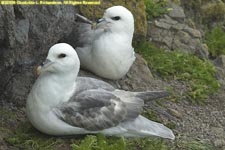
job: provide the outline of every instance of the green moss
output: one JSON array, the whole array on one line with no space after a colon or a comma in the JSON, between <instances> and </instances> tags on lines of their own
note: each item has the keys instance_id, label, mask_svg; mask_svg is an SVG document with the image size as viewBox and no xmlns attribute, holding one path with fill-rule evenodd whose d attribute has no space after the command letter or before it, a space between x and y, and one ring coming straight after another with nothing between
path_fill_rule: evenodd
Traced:
<instances>
[{"instance_id":1,"label":"green moss","mask_svg":"<svg viewBox=\"0 0 225 150\"><path fill-rule=\"evenodd\" d=\"M207 60L202 60L192 54L188 54L175 51L172 52L163 50L164 49L159 49L152 45L146 42L143 42L136 47L136 51L142 55L147 61L149 65L153 70L154 74L164 79L171 80L178 80L185 81L190 84L190 88L186 94L189 99L194 103L203 103L205 99L207 99L209 95L217 91L220 87L219 83L215 77L216 70L212 64Z\"/></svg>"},{"instance_id":2,"label":"green moss","mask_svg":"<svg viewBox=\"0 0 225 150\"><path fill-rule=\"evenodd\" d=\"M180 4L181 6L181 1L179 0L171 0L172 2L179 6Z\"/></svg>"},{"instance_id":3,"label":"green moss","mask_svg":"<svg viewBox=\"0 0 225 150\"><path fill-rule=\"evenodd\" d=\"M224 54L222 55L225 55L225 33L221 27L216 27L210 32L206 32L206 39L205 41L207 44L208 45L210 54L214 57Z\"/></svg>"},{"instance_id":4,"label":"green moss","mask_svg":"<svg viewBox=\"0 0 225 150\"><path fill-rule=\"evenodd\" d=\"M131 139L127 141L127 149L130 150L166 150L168 149L164 140L160 138L140 138L138 139Z\"/></svg>"},{"instance_id":5,"label":"green moss","mask_svg":"<svg viewBox=\"0 0 225 150\"><path fill-rule=\"evenodd\" d=\"M187 140L185 141L178 141L178 143L176 142L175 144L177 149L186 150L216 150L216 149L212 144L196 140Z\"/></svg>"},{"instance_id":6,"label":"green moss","mask_svg":"<svg viewBox=\"0 0 225 150\"><path fill-rule=\"evenodd\" d=\"M131 11L134 16L135 24L135 31L134 38L137 40L143 39L146 37L147 31L147 23L145 9L144 0L132 0L128 1L124 0L112 0L108 1L106 0L102 0L101 5L89 5L87 6L83 5L79 6L79 12L88 18L94 21L102 17L103 14L105 10L106 9L112 6L119 5L121 5L127 8Z\"/></svg>"},{"instance_id":7,"label":"green moss","mask_svg":"<svg viewBox=\"0 0 225 150\"><path fill-rule=\"evenodd\" d=\"M15 112L6 110L4 108L0 108L0 115L3 119L4 118L10 119L8 118L12 119L16 119L16 117L17 117Z\"/></svg>"},{"instance_id":8,"label":"green moss","mask_svg":"<svg viewBox=\"0 0 225 150\"><path fill-rule=\"evenodd\" d=\"M224 20L225 18L224 19L225 14L224 16L225 12L225 3L220 0L216 1L218 2L211 2L206 4L201 7L201 14L203 18L203 21L207 23L208 22L222 20Z\"/></svg>"},{"instance_id":9,"label":"green moss","mask_svg":"<svg viewBox=\"0 0 225 150\"><path fill-rule=\"evenodd\" d=\"M71 144L72 150L126 150L126 144L124 138L116 138L110 137L112 138L107 138L103 135L101 134L96 135L98 136L93 135L89 135L84 138L79 144Z\"/></svg>"},{"instance_id":10,"label":"green moss","mask_svg":"<svg viewBox=\"0 0 225 150\"><path fill-rule=\"evenodd\" d=\"M176 128L176 124L173 122L169 122L164 126L166 126L171 129L175 129Z\"/></svg>"},{"instance_id":11,"label":"green moss","mask_svg":"<svg viewBox=\"0 0 225 150\"><path fill-rule=\"evenodd\" d=\"M145 3L147 15L148 20L152 20L152 19L160 16L164 14L168 13L168 1L166 0L145 0Z\"/></svg>"},{"instance_id":12,"label":"green moss","mask_svg":"<svg viewBox=\"0 0 225 150\"><path fill-rule=\"evenodd\" d=\"M218 24L223 23L224 19L225 9L225 1L219 0L216 1L212 0L181 0L181 4L186 11L187 13L188 11L190 15L194 17L194 21L197 23L199 23L207 27L211 27L213 23L214 24Z\"/></svg>"},{"instance_id":13,"label":"green moss","mask_svg":"<svg viewBox=\"0 0 225 150\"><path fill-rule=\"evenodd\" d=\"M6 138L6 141L12 146L25 150L51 150L55 148L56 146L61 144L63 142L59 139L57 139L52 137L46 136L41 133L37 131L32 127L30 123L26 122L24 122L20 124L20 125L13 133Z\"/></svg>"},{"instance_id":14,"label":"green moss","mask_svg":"<svg viewBox=\"0 0 225 150\"><path fill-rule=\"evenodd\" d=\"M161 121L158 117L154 112L155 111L150 110L152 109L149 109L145 110L142 114L142 115L151 120L157 122L161 122Z\"/></svg>"},{"instance_id":15,"label":"green moss","mask_svg":"<svg viewBox=\"0 0 225 150\"><path fill-rule=\"evenodd\" d=\"M121 137L109 137L107 138L101 134L96 135L98 136L93 135L89 135L80 142L81 143L71 144L72 150L138 150L136 149L145 150L166 150L167 148L163 139L159 138L137 138L125 139Z\"/></svg>"}]
</instances>

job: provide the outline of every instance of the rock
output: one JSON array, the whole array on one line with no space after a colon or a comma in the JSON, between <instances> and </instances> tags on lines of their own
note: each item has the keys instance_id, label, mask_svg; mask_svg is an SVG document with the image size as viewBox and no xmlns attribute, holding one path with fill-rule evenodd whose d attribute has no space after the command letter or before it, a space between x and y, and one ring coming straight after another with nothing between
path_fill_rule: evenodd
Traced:
<instances>
[{"instance_id":1,"label":"rock","mask_svg":"<svg viewBox=\"0 0 225 150\"><path fill-rule=\"evenodd\" d=\"M207 47L201 41L202 36L200 31L196 29L194 29L183 23L181 23L173 19L169 16L165 15L161 18L159 18L153 21L149 21L148 23L149 27L148 25L147 39L149 39L158 46L158 47L163 48L170 50L177 50L182 52L194 54L201 58L208 58L209 53Z\"/></svg>"},{"instance_id":2,"label":"rock","mask_svg":"<svg viewBox=\"0 0 225 150\"><path fill-rule=\"evenodd\" d=\"M212 131L214 135L218 137L224 137L225 135L225 130L223 128L217 127L212 127L211 130L212 130L211 133Z\"/></svg>"},{"instance_id":3,"label":"rock","mask_svg":"<svg viewBox=\"0 0 225 150\"><path fill-rule=\"evenodd\" d=\"M161 31L162 33L163 29L157 27L153 24L149 22L148 31L147 37L149 38L150 37L155 41L160 41L161 38L162 40L161 35Z\"/></svg>"},{"instance_id":4,"label":"rock","mask_svg":"<svg viewBox=\"0 0 225 150\"><path fill-rule=\"evenodd\" d=\"M182 114L177 111L177 110L170 108L168 108L169 113L173 116L178 117L176 118L182 119Z\"/></svg>"},{"instance_id":5,"label":"rock","mask_svg":"<svg viewBox=\"0 0 225 150\"><path fill-rule=\"evenodd\" d=\"M222 56L218 56L214 61L214 65L215 65L217 70L217 74L216 74L218 81L219 79L220 84L224 86L225 88L225 55L220 55Z\"/></svg>"},{"instance_id":6,"label":"rock","mask_svg":"<svg viewBox=\"0 0 225 150\"><path fill-rule=\"evenodd\" d=\"M0 148L1 150L5 150L9 149L6 143L2 137L1 136L0 134Z\"/></svg>"},{"instance_id":7,"label":"rock","mask_svg":"<svg viewBox=\"0 0 225 150\"><path fill-rule=\"evenodd\" d=\"M71 26L73 25L75 18L75 7L71 6L60 5L54 6L43 6L13 5L0 5L0 49L1 53L0 58L0 81L1 85L0 90L1 100L3 99L2 95L8 102L12 102L18 106L24 106L27 95L34 81L35 77L33 70L34 66L40 64L45 58L49 48L50 47L57 42L66 35L70 34L72 30Z\"/></svg>"},{"instance_id":8,"label":"rock","mask_svg":"<svg viewBox=\"0 0 225 150\"><path fill-rule=\"evenodd\" d=\"M140 55L136 54L136 59L134 63L125 77L119 80L120 88L124 89L125 90L135 90L142 91L148 89L148 88L151 84L151 82L153 79L153 77L150 70L149 69L147 64L143 58Z\"/></svg>"},{"instance_id":9,"label":"rock","mask_svg":"<svg viewBox=\"0 0 225 150\"><path fill-rule=\"evenodd\" d=\"M29 24L29 20L27 19L23 19L19 21L16 27L15 37L18 42L18 43L22 44L26 44L28 41Z\"/></svg>"},{"instance_id":10,"label":"rock","mask_svg":"<svg viewBox=\"0 0 225 150\"><path fill-rule=\"evenodd\" d=\"M179 6L174 3L170 2L169 5L170 8L172 8L172 12L171 10L168 14L171 18L175 18L174 19L182 22L182 20L183 22L185 17L186 17L184 13L184 10Z\"/></svg>"},{"instance_id":11,"label":"rock","mask_svg":"<svg viewBox=\"0 0 225 150\"><path fill-rule=\"evenodd\" d=\"M160 21L161 22L155 21L155 25L158 27L165 29L170 29L171 25L167 23Z\"/></svg>"},{"instance_id":12,"label":"rock","mask_svg":"<svg viewBox=\"0 0 225 150\"><path fill-rule=\"evenodd\" d=\"M222 56L217 57L215 61L214 62L215 65L219 67L221 67L225 69L225 55L220 55Z\"/></svg>"},{"instance_id":13,"label":"rock","mask_svg":"<svg viewBox=\"0 0 225 150\"><path fill-rule=\"evenodd\" d=\"M173 42L174 42L173 38L170 38L173 36L173 32L167 30L163 30L161 33L161 37L164 39L159 40L160 44L161 42L165 43L168 48L172 48Z\"/></svg>"},{"instance_id":14,"label":"rock","mask_svg":"<svg viewBox=\"0 0 225 150\"><path fill-rule=\"evenodd\" d=\"M160 22L164 22L169 24L174 25L178 23L176 20L171 19L168 15L164 15L165 19L163 18L159 19Z\"/></svg>"},{"instance_id":15,"label":"rock","mask_svg":"<svg viewBox=\"0 0 225 150\"><path fill-rule=\"evenodd\" d=\"M202 36L200 31L189 27L187 26L185 26L184 30L183 28L184 31L189 33L192 37L197 38L201 38Z\"/></svg>"},{"instance_id":16,"label":"rock","mask_svg":"<svg viewBox=\"0 0 225 150\"><path fill-rule=\"evenodd\" d=\"M225 69L224 69L220 67L216 67L217 70L216 75L216 76L218 80L222 86L222 89L223 87L225 91Z\"/></svg>"},{"instance_id":17,"label":"rock","mask_svg":"<svg viewBox=\"0 0 225 150\"><path fill-rule=\"evenodd\" d=\"M175 38L177 39L174 39L173 47L171 47L175 50L178 50L179 52L188 53L193 53L193 48L189 47L185 44L181 42L180 42L179 38Z\"/></svg>"},{"instance_id":18,"label":"rock","mask_svg":"<svg viewBox=\"0 0 225 150\"><path fill-rule=\"evenodd\" d=\"M187 33L183 31L178 31L175 38L178 38L181 43L188 44L190 42L191 38L191 36Z\"/></svg>"},{"instance_id":19,"label":"rock","mask_svg":"<svg viewBox=\"0 0 225 150\"><path fill-rule=\"evenodd\" d=\"M185 26L184 24L179 23L174 25L170 28L180 31L178 30L183 30Z\"/></svg>"},{"instance_id":20,"label":"rock","mask_svg":"<svg viewBox=\"0 0 225 150\"><path fill-rule=\"evenodd\" d=\"M0 23L0 45L3 45L4 41L6 34L5 36L4 26L4 22L2 21ZM0 20L2 20L4 19L4 14L3 9L1 4L0 7Z\"/></svg>"},{"instance_id":21,"label":"rock","mask_svg":"<svg viewBox=\"0 0 225 150\"><path fill-rule=\"evenodd\" d=\"M130 69L126 76L121 79L116 81L104 79L97 76L90 72L83 70L82 69L79 73L79 76L82 76L91 77L103 80L109 83L115 87L118 88L125 90L134 91L132 90L139 91L140 91L148 89L151 85L153 78L153 77L145 61L140 55L136 54L136 59L134 63Z\"/></svg>"},{"instance_id":22,"label":"rock","mask_svg":"<svg viewBox=\"0 0 225 150\"><path fill-rule=\"evenodd\" d=\"M6 27L1 29L5 32L5 38L2 40L6 42L6 43L2 45L8 45L9 48L14 48L16 46L15 35L15 17L14 10L13 6L9 5L7 6L3 6L2 4L2 13L6 15L1 18L2 19L1 22L4 22L4 25L2 25Z\"/></svg>"},{"instance_id":23,"label":"rock","mask_svg":"<svg viewBox=\"0 0 225 150\"><path fill-rule=\"evenodd\" d=\"M203 58L208 58L209 54L209 52L207 47L204 43L203 45L200 41L198 42L197 43L195 47L196 48L195 51L195 55L196 55L200 58L205 59Z\"/></svg>"},{"instance_id":24,"label":"rock","mask_svg":"<svg viewBox=\"0 0 225 150\"><path fill-rule=\"evenodd\" d=\"M225 140L219 139L217 139L213 142L216 147L221 147L225 145Z\"/></svg>"}]
</instances>

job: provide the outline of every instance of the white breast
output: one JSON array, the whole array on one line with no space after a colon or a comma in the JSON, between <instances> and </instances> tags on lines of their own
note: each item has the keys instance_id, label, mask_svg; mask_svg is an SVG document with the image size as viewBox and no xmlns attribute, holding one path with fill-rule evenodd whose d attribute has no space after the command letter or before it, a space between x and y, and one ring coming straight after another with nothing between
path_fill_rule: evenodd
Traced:
<instances>
[{"instance_id":1,"label":"white breast","mask_svg":"<svg viewBox=\"0 0 225 150\"><path fill-rule=\"evenodd\" d=\"M132 64L135 59L134 52L131 43L132 41L130 37L126 35L120 34L111 34L106 33L103 35L93 43L92 53L93 61L93 67L92 71L98 75L101 76L108 78L114 79L118 79L123 77L128 71Z\"/></svg>"}]
</instances>

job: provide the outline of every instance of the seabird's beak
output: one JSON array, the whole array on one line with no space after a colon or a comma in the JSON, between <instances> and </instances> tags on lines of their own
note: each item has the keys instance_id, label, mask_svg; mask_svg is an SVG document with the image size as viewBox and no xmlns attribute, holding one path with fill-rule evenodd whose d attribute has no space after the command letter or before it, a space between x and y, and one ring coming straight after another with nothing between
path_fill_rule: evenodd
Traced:
<instances>
[{"instance_id":1,"label":"seabird's beak","mask_svg":"<svg viewBox=\"0 0 225 150\"><path fill-rule=\"evenodd\" d=\"M98 24L103 22L107 20L104 18L100 18L102 19L99 19L95 22Z\"/></svg>"},{"instance_id":2,"label":"seabird's beak","mask_svg":"<svg viewBox=\"0 0 225 150\"><path fill-rule=\"evenodd\" d=\"M39 66L36 68L36 74L39 76L41 72L41 68L43 67Z\"/></svg>"},{"instance_id":3,"label":"seabird's beak","mask_svg":"<svg viewBox=\"0 0 225 150\"><path fill-rule=\"evenodd\" d=\"M109 22L104 18L100 18L102 19L97 20L95 24L95 28L93 29L106 29L108 26L110 22ZM94 24L93 23L93 25L94 25Z\"/></svg>"},{"instance_id":4,"label":"seabird's beak","mask_svg":"<svg viewBox=\"0 0 225 150\"><path fill-rule=\"evenodd\" d=\"M52 60L46 59L41 65L37 67L36 71L37 75L40 75L41 73L42 72L46 70L47 70L47 67L48 69L50 65L54 63L51 61Z\"/></svg>"},{"instance_id":5,"label":"seabird's beak","mask_svg":"<svg viewBox=\"0 0 225 150\"><path fill-rule=\"evenodd\" d=\"M97 25L106 20L104 18L100 19L95 22L94 22L83 16L77 13L76 12L77 19L76 17L76 21L84 23L91 24L91 29L93 30L97 29Z\"/></svg>"}]
</instances>

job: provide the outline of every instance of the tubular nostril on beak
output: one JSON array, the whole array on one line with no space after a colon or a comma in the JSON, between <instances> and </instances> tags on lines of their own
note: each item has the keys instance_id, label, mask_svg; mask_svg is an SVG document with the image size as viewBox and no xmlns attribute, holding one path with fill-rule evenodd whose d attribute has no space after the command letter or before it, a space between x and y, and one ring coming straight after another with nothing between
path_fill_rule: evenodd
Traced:
<instances>
[{"instance_id":1,"label":"tubular nostril on beak","mask_svg":"<svg viewBox=\"0 0 225 150\"><path fill-rule=\"evenodd\" d=\"M106 20L103 18L99 19L96 21L97 24L102 22Z\"/></svg>"},{"instance_id":2,"label":"tubular nostril on beak","mask_svg":"<svg viewBox=\"0 0 225 150\"><path fill-rule=\"evenodd\" d=\"M42 61L41 66L44 66L44 62L43 63Z\"/></svg>"},{"instance_id":3,"label":"tubular nostril on beak","mask_svg":"<svg viewBox=\"0 0 225 150\"><path fill-rule=\"evenodd\" d=\"M43 66L52 61L48 60L50 59L46 59L42 64L41 62L41 66Z\"/></svg>"}]
</instances>

